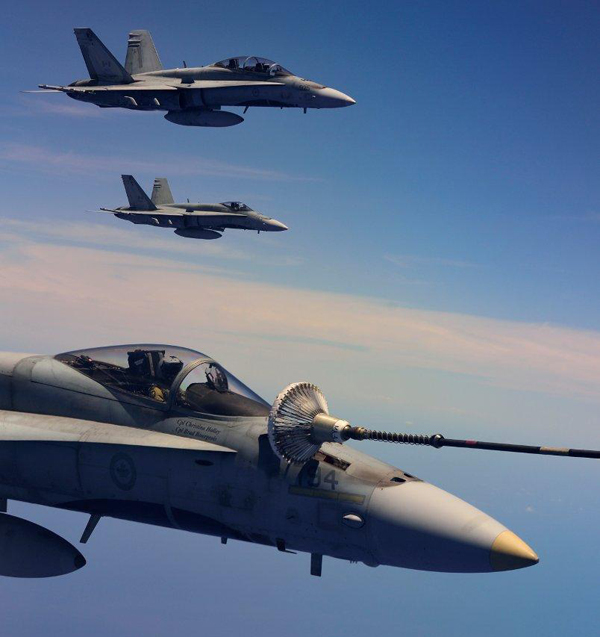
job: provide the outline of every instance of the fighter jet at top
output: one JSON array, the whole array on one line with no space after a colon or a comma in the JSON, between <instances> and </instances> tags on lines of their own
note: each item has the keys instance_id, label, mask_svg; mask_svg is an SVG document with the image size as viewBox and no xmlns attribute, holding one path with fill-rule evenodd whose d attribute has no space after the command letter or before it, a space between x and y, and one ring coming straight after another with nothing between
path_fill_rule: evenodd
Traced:
<instances>
[{"instance_id":1,"label":"fighter jet at top","mask_svg":"<svg viewBox=\"0 0 600 637\"><path fill-rule=\"evenodd\" d=\"M119 218L133 223L173 229L177 235L189 238L210 240L220 238L223 231L227 228L268 232L289 230L287 226L280 222L253 210L242 202L228 202L216 204L190 203L175 203L168 182L166 178L155 178L151 199L147 195L131 175L122 175L123 182L130 206L115 208L101 208L101 212L108 212Z\"/></svg>"},{"instance_id":2,"label":"fighter jet at top","mask_svg":"<svg viewBox=\"0 0 600 637\"><path fill-rule=\"evenodd\" d=\"M67 86L38 85L42 89L65 93L75 100L92 103L102 108L116 107L147 111L167 111L165 118L171 122L187 126L226 127L241 123L244 119L235 113L219 110L224 106L250 107L287 107L307 109L334 108L356 104L353 99L337 90L297 76L274 61L254 56L240 56L228 58L203 67L168 69L163 69L150 33L144 29L130 32L126 59L124 68L89 28L75 28L75 34L91 78L78 80Z\"/></svg>"}]
</instances>

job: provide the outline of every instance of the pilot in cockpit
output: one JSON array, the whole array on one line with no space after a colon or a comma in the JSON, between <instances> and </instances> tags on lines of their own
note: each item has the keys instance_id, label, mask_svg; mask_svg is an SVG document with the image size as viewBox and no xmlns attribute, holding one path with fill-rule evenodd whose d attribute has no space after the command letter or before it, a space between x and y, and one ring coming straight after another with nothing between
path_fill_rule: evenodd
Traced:
<instances>
[{"instance_id":1,"label":"pilot in cockpit","mask_svg":"<svg viewBox=\"0 0 600 637\"><path fill-rule=\"evenodd\" d=\"M216 364L209 364L205 373L208 387L213 390L219 392L224 392L228 391L228 381L223 371Z\"/></svg>"},{"instance_id":2,"label":"pilot in cockpit","mask_svg":"<svg viewBox=\"0 0 600 637\"><path fill-rule=\"evenodd\" d=\"M162 402L166 402L171 384L183 367L183 362L175 356L165 357L165 350L146 350L138 349L127 353L129 372L133 376L146 387L147 395L153 399Z\"/></svg>"}]
</instances>

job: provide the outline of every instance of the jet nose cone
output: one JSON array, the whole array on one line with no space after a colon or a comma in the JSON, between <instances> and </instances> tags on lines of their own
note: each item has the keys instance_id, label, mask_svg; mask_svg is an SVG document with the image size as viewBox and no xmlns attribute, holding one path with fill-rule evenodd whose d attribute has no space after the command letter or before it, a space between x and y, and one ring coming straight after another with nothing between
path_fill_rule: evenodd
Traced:
<instances>
[{"instance_id":1,"label":"jet nose cone","mask_svg":"<svg viewBox=\"0 0 600 637\"><path fill-rule=\"evenodd\" d=\"M285 231L289 229L286 225L276 220L270 220L269 223L270 229L274 231Z\"/></svg>"},{"instance_id":2,"label":"jet nose cone","mask_svg":"<svg viewBox=\"0 0 600 637\"><path fill-rule=\"evenodd\" d=\"M322 105L321 107L330 108L344 107L356 104L356 101L352 98L338 90L330 88L324 88L319 91L319 100Z\"/></svg>"},{"instance_id":3,"label":"jet nose cone","mask_svg":"<svg viewBox=\"0 0 600 637\"><path fill-rule=\"evenodd\" d=\"M429 571L473 573L505 570L531 565L537 563L537 556L526 544L497 521L481 511L450 494L427 483L410 481L403 484L375 489L369 505L369 515L372 552L378 563Z\"/></svg>"},{"instance_id":4,"label":"jet nose cone","mask_svg":"<svg viewBox=\"0 0 600 637\"><path fill-rule=\"evenodd\" d=\"M339 98L342 102L341 106L351 106L356 104L356 101L352 98L351 97L340 92L339 93L340 97Z\"/></svg>"},{"instance_id":5,"label":"jet nose cone","mask_svg":"<svg viewBox=\"0 0 600 637\"><path fill-rule=\"evenodd\" d=\"M513 570L534 565L539 562L539 557L522 539L510 531L506 530L499 535L493 542L490 553L490 562L493 570L498 571Z\"/></svg>"}]
</instances>

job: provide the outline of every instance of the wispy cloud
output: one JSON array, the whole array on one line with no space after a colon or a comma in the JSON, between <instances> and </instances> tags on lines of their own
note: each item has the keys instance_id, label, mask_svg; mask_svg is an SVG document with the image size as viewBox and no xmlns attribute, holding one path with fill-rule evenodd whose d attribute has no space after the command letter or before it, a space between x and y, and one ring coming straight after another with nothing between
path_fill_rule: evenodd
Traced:
<instances>
[{"instance_id":1,"label":"wispy cloud","mask_svg":"<svg viewBox=\"0 0 600 637\"><path fill-rule=\"evenodd\" d=\"M469 315L394 307L382 300L287 287L246 280L235 274L211 271L162 257L133 254L124 248L110 251L32 241L14 228L14 235L0 256L0 324L5 335L17 341L41 337L73 346L114 341L168 341L204 348L208 342L224 351L237 351L270 371L275 382L283 384L286 373L296 380L297 372L284 372L288 361L314 375L326 363L334 376L342 374L345 384L364 394L364 381L369 380L377 394L395 396L398 390L393 377L383 371L409 368L449 373L485 385L600 401L600 333L557 326L497 320Z\"/></svg>"},{"instance_id":2,"label":"wispy cloud","mask_svg":"<svg viewBox=\"0 0 600 637\"><path fill-rule=\"evenodd\" d=\"M588 211L583 213L565 214L552 215L547 218L555 220L564 221L595 222L600 222L600 212L596 211Z\"/></svg>"},{"instance_id":3,"label":"wispy cloud","mask_svg":"<svg viewBox=\"0 0 600 637\"><path fill-rule=\"evenodd\" d=\"M261 236L261 248L257 253L236 247L225 241L206 241L186 239L176 236L172 231L164 229L133 227L129 224L113 219L107 214L89 212L90 221L71 223L56 220L51 223L41 224L37 222L7 218L0 219L0 242L9 243L15 241L22 243L54 243L63 245L67 242L82 246L88 246L104 250L122 249L132 253L169 255L174 264L184 261L188 264L199 264L201 260L213 262L215 258L237 261L251 261L280 267L295 266L302 264L302 259L279 252L276 246L269 244L267 251ZM95 221L94 217L106 217L106 225ZM239 276L248 276L244 271L236 271ZM225 270L211 266L210 271ZM118 224L111 227L110 223Z\"/></svg>"},{"instance_id":4,"label":"wispy cloud","mask_svg":"<svg viewBox=\"0 0 600 637\"><path fill-rule=\"evenodd\" d=\"M292 175L278 171L228 163L196 156L192 157L179 155L173 156L161 156L160 161L144 160L137 156L102 155L71 151L57 151L48 147L11 142L0 143L0 165L7 167L19 167L51 174L72 174L95 175L100 172L113 174L120 170L127 173L136 172L163 174L165 165L169 165L171 171L183 175L198 175L220 177L258 179L268 181L310 181L314 178Z\"/></svg>"},{"instance_id":5,"label":"wispy cloud","mask_svg":"<svg viewBox=\"0 0 600 637\"><path fill-rule=\"evenodd\" d=\"M103 117L104 113L101 109L76 102L72 103L57 102L44 100L35 100L30 108L34 111L55 115L60 115L69 117L84 118L90 118L95 119Z\"/></svg>"},{"instance_id":6,"label":"wispy cloud","mask_svg":"<svg viewBox=\"0 0 600 637\"><path fill-rule=\"evenodd\" d=\"M461 268L475 268L480 267L478 264L462 260L451 259L439 257L429 257L409 255L395 255L387 254L383 256L385 260L401 268L415 268L421 266L435 266Z\"/></svg>"},{"instance_id":7,"label":"wispy cloud","mask_svg":"<svg viewBox=\"0 0 600 637\"><path fill-rule=\"evenodd\" d=\"M581 217L582 220L589 221L600 222L600 212L593 212L591 211Z\"/></svg>"},{"instance_id":8,"label":"wispy cloud","mask_svg":"<svg viewBox=\"0 0 600 637\"><path fill-rule=\"evenodd\" d=\"M6 102L0 105L0 114L14 118L38 117L42 115L54 116L55 115L76 118L88 118L95 119L105 117L111 114L111 109L101 109L97 107L70 100L65 100L65 96L57 94L50 95L45 91L23 91L23 93L38 93L38 95L26 95L22 94L16 99L11 102Z\"/></svg>"}]
</instances>

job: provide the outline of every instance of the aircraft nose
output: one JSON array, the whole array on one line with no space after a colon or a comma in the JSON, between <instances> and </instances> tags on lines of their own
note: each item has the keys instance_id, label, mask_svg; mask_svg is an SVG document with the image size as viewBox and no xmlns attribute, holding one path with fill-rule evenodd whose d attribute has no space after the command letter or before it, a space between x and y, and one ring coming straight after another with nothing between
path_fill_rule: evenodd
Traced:
<instances>
[{"instance_id":1,"label":"aircraft nose","mask_svg":"<svg viewBox=\"0 0 600 637\"><path fill-rule=\"evenodd\" d=\"M268 221L268 225L269 225L271 230L276 231L285 231L289 229L286 225L276 220L272 219Z\"/></svg>"},{"instance_id":2,"label":"aircraft nose","mask_svg":"<svg viewBox=\"0 0 600 637\"><path fill-rule=\"evenodd\" d=\"M492 545L490 559L491 564L494 571L512 570L533 565L539 563L539 557L523 540L507 529L497 537Z\"/></svg>"},{"instance_id":3,"label":"aircraft nose","mask_svg":"<svg viewBox=\"0 0 600 637\"><path fill-rule=\"evenodd\" d=\"M496 520L460 499L428 483L412 481L388 487L375 489L369 505L369 524L373 554L379 563L421 570L445 572L487 572L516 569L536 564L540 559L528 545Z\"/></svg>"},{"instance_id":4,"label":"aircraft nose","mask_svg":"<svg viewBox=\"0 0 600 637\"><path fill-rule=\"evenodd\" d=\"M352 98L338 90L330 88L319 89L319 96L324 107L332 108L350 106L356 104L356 101Z\"/></svg>"}]
</instances>

